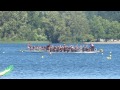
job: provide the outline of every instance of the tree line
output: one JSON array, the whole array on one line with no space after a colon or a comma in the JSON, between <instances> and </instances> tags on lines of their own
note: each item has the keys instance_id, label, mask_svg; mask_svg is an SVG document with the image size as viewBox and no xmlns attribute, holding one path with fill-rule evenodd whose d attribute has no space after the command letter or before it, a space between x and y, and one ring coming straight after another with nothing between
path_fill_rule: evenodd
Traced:
<instances>
[{"instance_id":1,"label":"tree line","mask_svg":"<svg viewBox=\"0 0 120 90\"><path fill-rule=\"evenodd\" d=\"M53 43L70 42L74 43L75 42L81 42L88 41L86 42L95 41L100 41L100 39L104 39L107 41L110 39L120 39L120 12L118 11L0 11L0 41L24 41L48 41Z\"/></svg>"}]
</instances>

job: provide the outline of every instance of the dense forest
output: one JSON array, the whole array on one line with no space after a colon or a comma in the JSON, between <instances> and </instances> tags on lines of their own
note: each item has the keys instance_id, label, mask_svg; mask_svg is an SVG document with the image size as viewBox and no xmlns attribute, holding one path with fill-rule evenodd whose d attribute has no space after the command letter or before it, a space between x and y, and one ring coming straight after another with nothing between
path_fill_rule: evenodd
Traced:
<instances>
[{"instance_id":1,"label":"dense forest","mask_svg":"<svg viewBox=\"0 0 120 90\"><path fill-rule=\"evenodd\" d=\"M105 39L103 40L107 41L110 39L116 40L120 39L120 11L0 11L0 41L48 41L53 43L70 42L82 42L84 41L88 42L95 41L100 41L100 39Z\"/></svg>"}]
</instances>

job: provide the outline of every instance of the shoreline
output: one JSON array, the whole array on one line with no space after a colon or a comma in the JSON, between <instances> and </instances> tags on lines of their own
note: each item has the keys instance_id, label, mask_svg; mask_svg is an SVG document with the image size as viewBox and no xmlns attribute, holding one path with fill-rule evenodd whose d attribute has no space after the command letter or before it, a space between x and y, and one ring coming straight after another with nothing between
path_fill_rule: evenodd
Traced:
<instances>
[{"instance_id":1,"label":"shoreline","mask_svg":"<svg viewBox=\"0 0 120 90\"><path fill-rule=\"evenodd\" d=\"M120 41L115 41L117 42L85 42L85 44L92 44L90 43L97 44L120 44Z\"/></svg>"},{"instance_id":2,"label":"shoreline","mask_svg":"<svg viewBox=\"0 0 120 90\"><path fill-rule=\"evenodd\" d=\"M3 43L50 43L52 42L46 41L0 41L1 45ZM92 44L90 43L95 44L120 44L120 41L116 41L112 42L84 42L84 44Z\"/></svg>"},{"instance_id":3,"label":"shoreline","mask_svg":"<svg viewBox=\"0 0 120 90\"><path fill-rule=\"evenodd\" d=\"M0 41L0 43L50 43L47 41Z\"/></svg>"}]
</instances>

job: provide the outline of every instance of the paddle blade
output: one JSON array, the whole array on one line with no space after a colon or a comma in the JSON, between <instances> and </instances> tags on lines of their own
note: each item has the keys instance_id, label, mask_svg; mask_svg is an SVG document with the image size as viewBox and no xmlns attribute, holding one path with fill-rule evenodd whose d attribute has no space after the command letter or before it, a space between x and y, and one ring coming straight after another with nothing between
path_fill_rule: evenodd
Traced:
<instances>
[{"instance_id":1,"label":"paddle blade","mask_svg":"<svg viewBox=\"0 0 120 90\"><path fill-rule=\"evenodd\" d=\"M4 71L0 72L0 76L6 75L6 74L10 73L13 69L13 65L11 65L7 67Z\"/></svg>"}]
</instances>

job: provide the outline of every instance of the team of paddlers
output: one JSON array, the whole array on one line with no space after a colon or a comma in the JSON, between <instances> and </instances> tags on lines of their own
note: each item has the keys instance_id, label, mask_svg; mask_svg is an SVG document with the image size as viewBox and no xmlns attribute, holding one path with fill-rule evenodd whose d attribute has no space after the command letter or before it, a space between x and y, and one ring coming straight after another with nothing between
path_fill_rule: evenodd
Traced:
<instances>
[{"instance_id":1,"label":"team of paddlers","mask_svg":"<svg viewBox=\"0 0 120 90\"><path fill-rule=\"evenodd\" d=\"M75 45L76 46L72 45L68 45L64 44L65 45L59 45L55 46L57 45L52 45L50 44L46 46L32 46L29 42L28 47L28 49L31 50L37 50L41 51L39 50L43 51L54 52L82 52L87 51L88 52L95 51L95 46L93 44L87 45L79 45L81 46Z\"/></svg>"}]
</instances>

